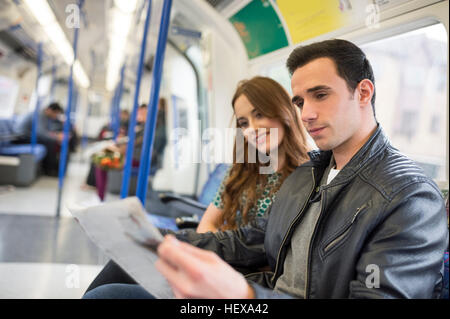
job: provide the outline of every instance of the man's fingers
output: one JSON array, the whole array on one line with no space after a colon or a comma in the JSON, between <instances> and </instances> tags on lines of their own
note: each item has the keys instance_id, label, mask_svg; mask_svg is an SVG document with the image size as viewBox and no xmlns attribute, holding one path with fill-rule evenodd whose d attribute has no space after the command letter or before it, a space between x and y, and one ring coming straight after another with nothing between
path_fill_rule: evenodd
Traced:
<instances>
[{"instance_id":1,"label":"man's fingers","mask_svg":"<svg viewBox=\"0 0 450 319\"><path fill-rule=\"evenodd\" d=\"M186 280L186 278L182 272L178 270L168 263L161 259L158 259L155 264L155 268L166 278L173 290L175 297L180 299L186 297L181 291L186 288L189 283Z\"/></svg>"},{"instance_id":2,"label":"man's fingers","mask_svg":"<svg viewBox=\"0 0 450 319\"><path fill-rule=\"evenodd\" d=\"M191 265L198 263L198 260L207 261L211 255L211 253L183 242L179 241L173 236L166 236L163 242L159 245L158 250L158 255L162 258L166 260L175 266L185 267L192 268Z\"/></svg>"}]
</instances>

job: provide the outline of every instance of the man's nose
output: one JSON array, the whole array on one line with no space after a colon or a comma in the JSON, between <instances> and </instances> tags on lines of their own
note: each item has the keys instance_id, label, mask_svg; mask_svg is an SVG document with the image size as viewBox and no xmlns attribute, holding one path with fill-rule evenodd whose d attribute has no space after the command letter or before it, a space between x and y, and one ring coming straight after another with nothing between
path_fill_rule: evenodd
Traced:
<instances>
[{"instance_id":1,"label":"man's nose","mask_svg":"<svg viewBox=\"0 0 450 319\"><path fill-rule=\"evenodd\" d=\"M314 107L305 102L301 110L301 118L303 122L310 122L316 120L318 115Z\"/></svg>"}]
</instances>

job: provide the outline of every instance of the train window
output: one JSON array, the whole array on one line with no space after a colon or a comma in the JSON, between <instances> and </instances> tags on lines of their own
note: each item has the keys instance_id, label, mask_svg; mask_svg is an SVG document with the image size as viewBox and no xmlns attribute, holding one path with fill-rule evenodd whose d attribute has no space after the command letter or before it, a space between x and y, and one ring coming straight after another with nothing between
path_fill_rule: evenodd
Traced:
<instances>
[{"instance_id":1,"label":"train window","mask_svg":"<svg viewBox=\"0 0 450 319\"><path fill-rule=\"evenodd\" d=\"M447 93L447 48L448 44L447 33L443 25L440 23L362 45L361 46L373 66L376 82L377 94L375 110L377 118L394 146L414 160L424 169L428 176L438 181L447 181L446 172L446 147ZM260 68L258 73L272 78L284 86L287 91L291 94L290 78L283 59Z\"/></svg>"},{"instance_id":2,"label":"train window","mask_svg":"<svg viewBox=\"0 0 450 319\"><path fill-rule=\"evenodd\" d=\"M0 118L7 118L11 117L14 113L14 109L16 102L19 90L19 84L14 79L0 75Z\"/></svg>"},{"instance_id":3,"label":"train window","mask_svg":"<svg viewBox=\"0 0 450 319\"><path fill-rule=\"evenodd\" d=\"M275 62L275 63L269 65L262 70L262 75L269 77L281 84L289 93L290 94L292 94L291 81L290 76L286 67L286 62L284 58L283 60Z\"/></svg>"},{"instance_id":4,"label":"train window","mask_svg":"<svg viewBox=\"0 0 450 319\"><path fill-rule=\"evenodd\" d=\"M447 93L446 89L447 73L447 34L445 28L441 23L370 43L361 46L367 55L373 67L376 81L377 94L375 106L377 118L394 146L421 165L429 177L441 181L446 181L446 147Z\"/></svg>"}]
</instances>

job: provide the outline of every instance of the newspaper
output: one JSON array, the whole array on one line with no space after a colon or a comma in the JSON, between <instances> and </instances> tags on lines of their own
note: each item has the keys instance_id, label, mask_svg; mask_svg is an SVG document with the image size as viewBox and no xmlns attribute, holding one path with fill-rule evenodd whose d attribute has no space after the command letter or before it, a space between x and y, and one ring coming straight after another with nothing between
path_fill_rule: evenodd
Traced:
<instances>
[{"instance_id":1,"label":"newspaper","mask_svg":"<svg viewBox=\"0 0 450 319\"><path fill-rule=\"evenodd\" d=\"M165 278L158 272L154 266L155 262L158 258L156 254L156 249L163 237L157 228L150 222L142 205L137 197L130 197L122 200L85 208L68 208L74 217L75 217L90 239L133 278L139 284L151 294L157 298L174 298L173 292Z\"/></svg>"}]
</instances>

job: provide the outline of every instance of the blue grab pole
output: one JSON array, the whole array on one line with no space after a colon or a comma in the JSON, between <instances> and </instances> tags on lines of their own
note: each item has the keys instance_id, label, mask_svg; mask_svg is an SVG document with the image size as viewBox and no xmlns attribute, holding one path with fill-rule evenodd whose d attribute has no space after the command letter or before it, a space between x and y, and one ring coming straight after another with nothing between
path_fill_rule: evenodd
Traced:
<instances>
[{"instance_id":1,"label":"blue grab pole","mask_svg":"<svg viewBox=\"0 0 450 319\"><path fill-rule=\"evenodd\" d=\"M130 179L132 164L135 140L135 130L139 95L144 61L146 48L147 38L150 23L152 2L153 1L149 0L147 9L146 18L144 26L144 31L141 44L141 48L137 72L136 84L133 107L131 116L129 122L128 130L128 134L129 140L127 146L126 156L121 188L121 198L125 198L128 196Z\"/></svg>"},{"instance_id":2,"label":"blue grab pole","mask_svg":"<svg viewBox=\"0 0 450 319\"><path fill-rule=\"evenodd\" d=\"M68 88L68 100L66 112L66 118L64 123L63 132L63 139L61 149L59 162L58 187L58 193L57 206L56 217L60 217L60 208L64 178L66 167L66 161L68 152L69 132L71 124L71 117L73 88L73 67L75 62L77 58L77 49L79 28L75 28L74 33L73 45L74 57L70 69ZM79 0L78 4L79 10L83 6L84 0Z\"/></svg>"},{"instance_id":3,"label":"blue grab pole","mask_svg":"<svg viewBox=\"0 0 450 319\"><path fill-rule=\"evenodd\" d=\"M114 120L112 130L113 128L113 137L114 141L116 141L119 133L120 125L120 104L123 92L124 78L124 74L126 66L125 64L121 67L120 78L117 95L115 102L113 114Z\"/></svg>"},{"instance_id":4,"label":"blue grab pole","mask_svg":"<svg viewBox=\"0 0 450 319\"><path fill-rule=\"evenodd\" d=\"M39 94L38 87L39 89L39 83L42 73L42 43L39 43L38 46L37 68L36 93L36 104L35 109L33 114L32 123L31 140L30 140L32 151L34 151L34 149L37 143L37 138L38 122L40 110L40 106L41 100Z\"/></svg>"},{"instance_id":5,"label":"blue grab pole","mask_svg":"<svg viewBox=\"0 0 450 319\"><path fill-rule=\"evenodd\" d=\"M163 5L161 21L155 58L153 67L152 82L147 118L144 135L143 147L140 162L140 168L138 176L137 189L137 196L145 208L145 202L147 191L148 179L151 163L152 148L153 144L157 118L160 86L161 86L162 72L169 25L170 21L170 13L172 4L172 0L165 0Z\"/></svg>"}]
</instances>

